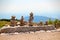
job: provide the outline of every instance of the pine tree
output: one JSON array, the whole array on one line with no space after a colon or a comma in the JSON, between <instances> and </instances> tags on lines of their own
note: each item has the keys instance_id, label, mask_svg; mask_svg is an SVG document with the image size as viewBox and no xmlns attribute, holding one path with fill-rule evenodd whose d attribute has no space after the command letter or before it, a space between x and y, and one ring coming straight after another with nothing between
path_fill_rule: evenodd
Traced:
<instances>
[{"instance_id":1,"label":"pine tree","mask_svg":"<svg viewBox=\"0 0 60 40\"><path fill-rule=\"evenodd\" d=\"M57 28L59 28L60 26L60 20L56 19L54 22L54 26Z\"/></svg>"},{"instance_id":2,"label":"pine tree","mask_svg":"<svg viewBox=\"0 0 60 40\"><path fill-rule=\"evenodd\" d=\"M48 23L49 25L53 25L53 21L50 19L49 18Z\"/></svg>"}]
</instances>

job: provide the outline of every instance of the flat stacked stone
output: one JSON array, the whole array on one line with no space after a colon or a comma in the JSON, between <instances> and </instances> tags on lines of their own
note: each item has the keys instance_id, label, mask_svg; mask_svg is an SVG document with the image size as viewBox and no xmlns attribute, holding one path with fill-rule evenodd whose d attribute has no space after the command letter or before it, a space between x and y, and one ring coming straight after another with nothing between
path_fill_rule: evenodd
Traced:
<instances>
[{"instance_id":1,"label":"flat stacked stone","mask_svg":"<svg viewBox=\"0 0 60 40\"><path fill-rule=\"evenodd\" d=\"M24 26L24 20L23 16L21 16L20 25L20 26Z\"/></svg>"},{"instance_id":2,"label":"flat stacked stone","mask_svg":"<svg viewBox=\"0 0 60 40\"><path fill-rule=\"evenodd\" d=\"M33 13L31 11L29 21L29 26L33 26L33 22L34 16L33 18Z\"/></svg>"},{"instance_id":3,"label":"flat stacked stone","mask_svg":"<svg viewBox=\"0 0 60 40\"><path fill-rule=\"evenodd\" d=\"M11 16L11 19L10 24L11 22L10 26L14 26L13 27L17 25L17 23L15 17L16 16Z\"/></svg>"}]
</instances>

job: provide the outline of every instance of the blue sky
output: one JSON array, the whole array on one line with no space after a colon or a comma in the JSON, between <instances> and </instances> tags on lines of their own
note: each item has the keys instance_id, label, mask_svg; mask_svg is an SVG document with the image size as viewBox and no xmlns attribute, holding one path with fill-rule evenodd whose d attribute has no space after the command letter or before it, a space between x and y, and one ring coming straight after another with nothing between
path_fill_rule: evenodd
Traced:
<instances>
[{"instance_id":1,"label":"blue sky","mask_svg":"<svg viewBox=\"0 0 60 40\"><path fill-rule=\"evenodd\" d=\"M0 18L9 18L14 15L15 16L18 18L22 17L20 16L24 16L24 17L29 15L30 12L33 12L34 14L34 16L45 16L49 17L56 18L60 19L60 0L0 0Z\"/></svg>"}]
</instances>

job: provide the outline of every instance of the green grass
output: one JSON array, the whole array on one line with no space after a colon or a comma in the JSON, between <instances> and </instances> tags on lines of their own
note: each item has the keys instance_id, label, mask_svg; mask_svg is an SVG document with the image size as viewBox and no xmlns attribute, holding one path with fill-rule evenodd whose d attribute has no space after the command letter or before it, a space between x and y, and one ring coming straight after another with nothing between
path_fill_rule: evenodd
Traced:
<instances>
[{"instance_id":1,"label":"green grass","mask_svg":"<svg viewBox=\"0 0 60 40\"><path fill-rule=\"evenodd\" d=\"M5 21L0 21L0 28L2 28L5 24L9 24L9 22Z\"/></svg>"}]
</instances>

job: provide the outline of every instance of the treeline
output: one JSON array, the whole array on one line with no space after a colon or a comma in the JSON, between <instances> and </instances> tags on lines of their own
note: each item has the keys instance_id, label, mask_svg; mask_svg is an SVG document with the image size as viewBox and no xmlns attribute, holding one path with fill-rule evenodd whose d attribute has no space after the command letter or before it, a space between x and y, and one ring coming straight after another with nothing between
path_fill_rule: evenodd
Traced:
<instances>
[{"instance_id":1,"label":"treeline","mask_svg":"<svg viewBox=\"0 0 60 40\"><path fill-rule=\"evenodd\" d=\"M9 23L10 19L0 19L0 21L8 21Z\"/></svg>"},{"instance_id":2,"label":"treeline","mask_svg":"<svg viewBox=\"0 0 60 40\"><path fill-rule=\"evenodd\" d=\"M10 22L11 19L0 19L0 21L6 21ZM17 18L16 21L19 21Z\"/></svg>"}]
</instances>

